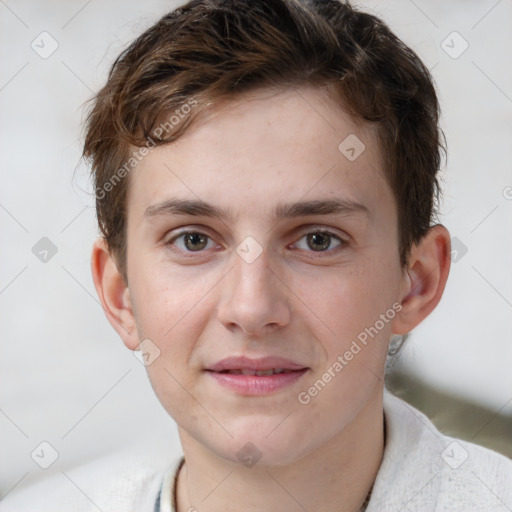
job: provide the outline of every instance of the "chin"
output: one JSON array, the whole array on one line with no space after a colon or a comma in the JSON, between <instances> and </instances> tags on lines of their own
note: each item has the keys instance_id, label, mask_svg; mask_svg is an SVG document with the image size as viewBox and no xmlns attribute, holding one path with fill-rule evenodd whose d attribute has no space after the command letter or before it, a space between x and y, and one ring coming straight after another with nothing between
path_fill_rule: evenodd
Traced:
<instances>
[{"instance_id":1,"label":"chin","mask_svg":"<svg viewBox=\"0 0 512 512\"><path fill-rule=\"evenodd\" d=\"M220 456L230 461L242 464L248 467L255 465L262 466L285 466L298 460L314 450L310 435L302 437L307 429L300 428L296 425L289 424L285 426L287 419L283 420L286 416L278 418L274 416L257 419L249 417L228 428L233 437L229 441L218 444L212 448Z\"/></svg>"}]
</instances>

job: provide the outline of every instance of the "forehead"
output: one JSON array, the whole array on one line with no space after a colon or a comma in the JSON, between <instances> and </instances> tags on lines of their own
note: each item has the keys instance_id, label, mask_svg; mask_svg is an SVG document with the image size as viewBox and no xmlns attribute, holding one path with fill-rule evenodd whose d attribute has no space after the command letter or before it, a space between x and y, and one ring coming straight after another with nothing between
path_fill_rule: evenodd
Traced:
<instances>
[{"instance_id":1,"label":"forehead","mask_svg":"<svg viewBox=\"0 0 512 512\"><path fill-rule=\"evenodd\" d=\"M382 194L389 194L382 166L382 160L375 129L370 125L355 121L321 89L312 87L280 90L259 90L216 104L202 113L179 139L169 144L152 149L137 166L130 178L128 203L130 213L137 209L137 217L150 205L165 201L168 196L201 199L219 203L232 209L262 208L266 205L282 203L284 197L293 202L307 196L308 199L342 196L350 201L375 203Z\"/></svg>"}]
</instances>

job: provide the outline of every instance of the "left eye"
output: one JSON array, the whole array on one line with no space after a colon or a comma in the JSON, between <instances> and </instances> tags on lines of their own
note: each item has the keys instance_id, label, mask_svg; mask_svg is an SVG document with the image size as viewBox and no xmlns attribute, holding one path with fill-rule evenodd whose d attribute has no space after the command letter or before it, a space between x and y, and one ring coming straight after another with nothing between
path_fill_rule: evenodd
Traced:
<instances>
[{"instance_id":1,"label":"left eye","mask_svg":"<svg viewBox=\"0 0 512 512\"><path fill-rule=\"evenodd\" d=\"M297 248L305 250L311 250L315 252L324 252L330 249L333 249L342 245L344 241L332 233L327 232L317 231L308 234L304 236L295 244Z\"/></svg>"},{"instance_id":2,"label":"left eye","mask_svg":"<svg viewBox=\"0 0 512 512\"><path fill-rule=\"evenodd\" d=\"M185 232L178 235L170 240L168 243L177 246L181 250L191 252L197 252L209 248L214 244L212 240L208 236L203 233L199 232L194 232Z\"/></svg>"}]
</instances>

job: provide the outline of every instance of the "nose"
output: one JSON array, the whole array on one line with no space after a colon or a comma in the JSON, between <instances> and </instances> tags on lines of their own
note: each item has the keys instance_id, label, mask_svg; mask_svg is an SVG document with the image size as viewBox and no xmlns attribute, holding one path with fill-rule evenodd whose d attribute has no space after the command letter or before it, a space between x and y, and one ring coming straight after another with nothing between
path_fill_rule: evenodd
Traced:
<instances>
[{"instance_id":1,"label":"nose","mask_svg":"<svg viewBox=\"0 0 512 512\"><path fill-rule=\"evenodd\" d=\"M270 267L265 251L254 261L248 263L236 254L234 256L234 266L225 278L218 310L218 317L225 327L231 330L239 330L248 336L256 337L270 333L288 324L290 320L289 296L286 292L287 288L283 283L283 278Z\"/></svg>"}]
</instances>

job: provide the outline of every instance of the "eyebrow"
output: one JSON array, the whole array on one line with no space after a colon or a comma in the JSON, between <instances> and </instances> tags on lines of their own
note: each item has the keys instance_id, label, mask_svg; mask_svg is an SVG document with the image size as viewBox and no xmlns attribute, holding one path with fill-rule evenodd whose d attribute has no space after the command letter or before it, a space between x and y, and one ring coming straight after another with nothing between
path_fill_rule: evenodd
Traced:
<instances>
[{"instance_id":1,"label":"eyebrow","mask_svg":"<svg viewBox=\"0 0 512 512\"><path fill-rule=\"evenodd\" d=\"M277 220L307 216L340 214L344 215L361 214L369 215L369 209L363 204L352 200L337 198L336 199L301 201L281 204L277 205L274 211L274 218ZM232 220L236 217L231 210L214 206L201 200L181 199L170 199L163 202L147 207L143 217L149 219L162 216L180 215L201 216L213 218L217 218L221 220Z\"/></svg>"}]
</instances>

